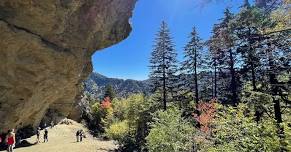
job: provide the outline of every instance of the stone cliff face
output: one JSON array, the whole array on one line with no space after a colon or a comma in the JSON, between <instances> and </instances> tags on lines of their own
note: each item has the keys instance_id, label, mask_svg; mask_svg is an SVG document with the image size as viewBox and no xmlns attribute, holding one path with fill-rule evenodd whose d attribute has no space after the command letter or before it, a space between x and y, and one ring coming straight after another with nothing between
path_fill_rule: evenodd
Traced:
<instances>
[{"instance_id":1,"label":"stone cliff face","mask_svg":"<svg viewBox=\"0 0 291 152\"><path fill-rule=\"evenodd\" d=\"M4 132L11 128L21 128L30 125L34 126L38 125L45 114L49 109L65 116L68 115L74 104L74 100L80 91L80 84L88 75L92 71L91 60L91 56L95 51L117 43L127 37L131 30L129 21L136 0L35 0L1 0L0 3L0 132Z\"/></svg>"}]
</instances>

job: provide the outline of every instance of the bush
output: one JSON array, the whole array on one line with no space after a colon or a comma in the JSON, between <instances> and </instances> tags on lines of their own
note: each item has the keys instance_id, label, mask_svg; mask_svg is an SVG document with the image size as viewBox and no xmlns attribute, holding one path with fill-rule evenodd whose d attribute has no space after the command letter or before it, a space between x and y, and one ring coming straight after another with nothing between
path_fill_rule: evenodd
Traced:
<instances>
[{"instance_id":1,"label":"bush","mask_svg":"<svg viewBox=\"0 0 291 152\"><path fill-rule=\"evenodd\" d=\"M112 103L113 111L112 121L112 125L107 127L106 131L106 135L110 138L117 140L121 146L119 150L126 151L141 151L142 148L144 148L145 138L148 134L149 128L148 122L150 122L152 117L151 113L155 112L157 108L153 106L157 105L150 99L141 94L133 94L126 98L119 99L115 98ZM121 130L124 130L125 122L127 126L127 132L123 132ZM119 126L120 130L116 130ZM112 115L107 115L110 116ZM122 136L121 135L122 132Z\"/></svg>"},{"instance_id":2,"label":"bush","mask_svg":"<svg viewBox=\"0 0 291 152\"><path fill-rule=\"evenodd\" d=\"M128 121L126 119L125 121L117 122L112 124L109 128L105 130L108 137L109 137L120 142L123 142L123 140L127 135L129 131Z\"/></svg>"},{"instance_id":3,"label":"bush","mask_svg":"<svg viewBox=\"0 0 291 152\"><path fill-rule=\"evenodd\" d=\"M147 147L149 151L154 152L187 152L191 150L193 145L193 143L194 127L190 125L190 123L182 119L181 115L181 111L174 107L170 107L165 111L159 111L157 112L153 123L151 123L151 127L152 127L149 134L146 138L147 142Z\"/></svg>"},{"instance_id":4,"label":"bush","mask_svg":"<svg viewBox=\"0 0 291 152\"><path fill-rule=\"evenodd\" d=\"M291 114L290 116L291 110L291 108L287 109L287 108L283 111L284 113L283 118L283 122L281 127L285 128L284 129L284 141L282 141L282 144L287 151L291 151L291 120L290 122L291 118Z\"/></svg>"},{"instance_id":5,"label":"bush","mask_svg":"<svg viewBox=\"0 0 291 152\"><path fill-rule=\"evenodd\" d=\"M110 99L108 98L104 98L104 99L101 103L97 102L96 103L92 105L92 109L93 113L94 121L96 121L97 125L99 125L95 127L98 128L99 131L103 133L105 129L106 128L107 128L114 122L113 111L112 105Z\"/></svg>"},{"instance_id":6,"label":"bush","mask_svg":"<svg viewBox=\"0 0 291 152\"><path fill-rule=\"evenodd\" d=\"M283 143L284 148L288 150L286 151L291 151L291 122L285 122L287 123L283 123L284 130L285 136ZM291 120L290 118L289 120Z\"/></svg>"},{"instance_id":7,"label":"bush","mask_svg":"<svg viewBox=\"0 0 291 152\"><path fill-rule=\"evenodd\" d=\"M129 102L125 99L121 99L115 98L112 102L113 111L114 117L120 121L126 119L126 115L129 104Z\"/></svg>"},{"instance_id":8,"label":"bush","mask_svg":"<svg viewBox=\"0 0 291 152\"><path fill-rule=\"evenodd\" d=\"M214 145L204 151L215 151L243 151L279 151L280 143L276 130L276 126L274 120L270 118L265 118L259 123L256 122L254 116L254 112L250 110L246 104L239 104L239 107L228 107L220 106L219 111L213 123L214 127L212 130L213 141Z\"/></svg>"},{"instance_id":9,"label":"bush","mask_svg":"<svg viewBox=\"0 0 291 152\"><path fill-rule=\"evenodd\" d=\"M199 113L200 114L196 114L194 113L193 115L195 119L199 124L200 128L201 131L205 133L209 133L210 132L210 128L211 120L212 122L215 115L216 109L216 100L212 99L211 101L207 102L200 102L197 106L197 110Z\"/></svg>"}]
</instances>

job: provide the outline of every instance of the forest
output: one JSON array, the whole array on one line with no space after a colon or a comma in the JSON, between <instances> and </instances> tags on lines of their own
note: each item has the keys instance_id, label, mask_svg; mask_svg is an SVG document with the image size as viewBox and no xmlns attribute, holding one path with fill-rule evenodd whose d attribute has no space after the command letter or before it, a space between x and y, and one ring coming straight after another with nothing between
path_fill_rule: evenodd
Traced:
<instances>
[{"instance_id":1,"label":"forest","mask_svg":"<svg viewBox=\"0 0 291 152\"><path fill-rule=\"evenodd\" d=\"M213 25L212 34L210 40L202 40L194 26L188 37L188 42L184 48L184 59L178 62L174 39L166 22L162 22L155 39L149 64L150 72L149 77L151 93L132 94L125 98L115 97L113 87L107 87L102 101L96 102L96 99L91 99L91 113L84 116L90 121L88 125L95 133L104 138L116 140L119 144L120 151L180 152L199 151L203 152L266 151L291 151L291 142L290 77L291 56L290 45L290 14L290 0L286 0L278 2L268 1L263 5L251 4L246 1L237 14L232 12L227 7L224 12L224 17L219 20L217 24Z\"/></svg>"}]
</instances>

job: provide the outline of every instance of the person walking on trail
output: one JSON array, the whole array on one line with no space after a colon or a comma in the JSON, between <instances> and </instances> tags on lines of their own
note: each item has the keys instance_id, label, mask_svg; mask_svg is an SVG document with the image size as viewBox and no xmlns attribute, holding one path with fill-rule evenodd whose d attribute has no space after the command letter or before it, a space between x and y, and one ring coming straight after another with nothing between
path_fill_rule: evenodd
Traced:
<instances>
[{"instance_id":1,"label":"person walking on trail","mask_svg":"<svg viewBox=\"0 0 291 152\"><path fill-rule=\"evenodd\" d=\"M44 132L44 143L47 142L48 142L48 129L46 128Z\"/></svg>"},{"instance_id":2,"label":"person walking on trail","mask_svg":"<svg viewBox=\"0 0 291 152\"><path fill-rule=\"evenodd\" d=\"M38 126L37 130L37 134L36 132L37 138L37 143L41 142L40 141L40 128Z\"/></svg>"},{"instance_id":3,"label":"person walking on trail","mask_svg":"<svg viewBox=\"0 0 291 152\"><path fill-rule=\"evenodd\" d=\"M83 130L80 130L79 137L80 135L80 142L82 142L83 136Z\"/></svg>"},{"instance_id":4,"label":"person walking on trail","mask_svg":"<svg viewBox=\"0 0 291 152\"><path fill-rule=\"evenodd\" d=\"M51 121L51 128L55 127L54 126L54 121Z\"/></svg>"},{"instance_id":5,"label":"person walking on trail","mask_svg":"<svg viewBox=\"0 0 291 152\"><path fill-rule=\"evenodd\" d=\"M11 130L9 130L5 140L8 146L7 152L8 151L9 152L13 152L13 148L15 147L15 140L16 142L15 137L14 129Z\"/></svg>"},{"instance_id":6,"label":"person walking on trail","mask_svg":"<svg viewBox=\"0 0 291 152\"><path fill-rule=\"evenodd\" d=\"M80 130L77 130L76 135L77 142L79 142L80 136Z\"/></svg>"}]
</instances>

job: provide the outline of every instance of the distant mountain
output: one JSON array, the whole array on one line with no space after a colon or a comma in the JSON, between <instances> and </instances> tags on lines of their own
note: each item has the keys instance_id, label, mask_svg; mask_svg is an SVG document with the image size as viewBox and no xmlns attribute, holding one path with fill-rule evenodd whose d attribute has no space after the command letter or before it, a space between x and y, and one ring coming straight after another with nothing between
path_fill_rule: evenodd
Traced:
<instances>
[{"instance_id":1,"label":"distant mountain","mask_svg":"<svg viewBox=\"0 0 291 152\"><path fill-rule=\"evenodd\" d=\"M113 88L115 92L117 97L125 97L131 94L136 93L149 93L149 84L148 80L140 81L128 79L127 80L114 78L109 78L105 76L98 73L93 72L89 77L84 83L84 92L89 94L95 98L102 98L104 94L105 88L107 85L111 85Z\"/></svg>"}]
</instances>

